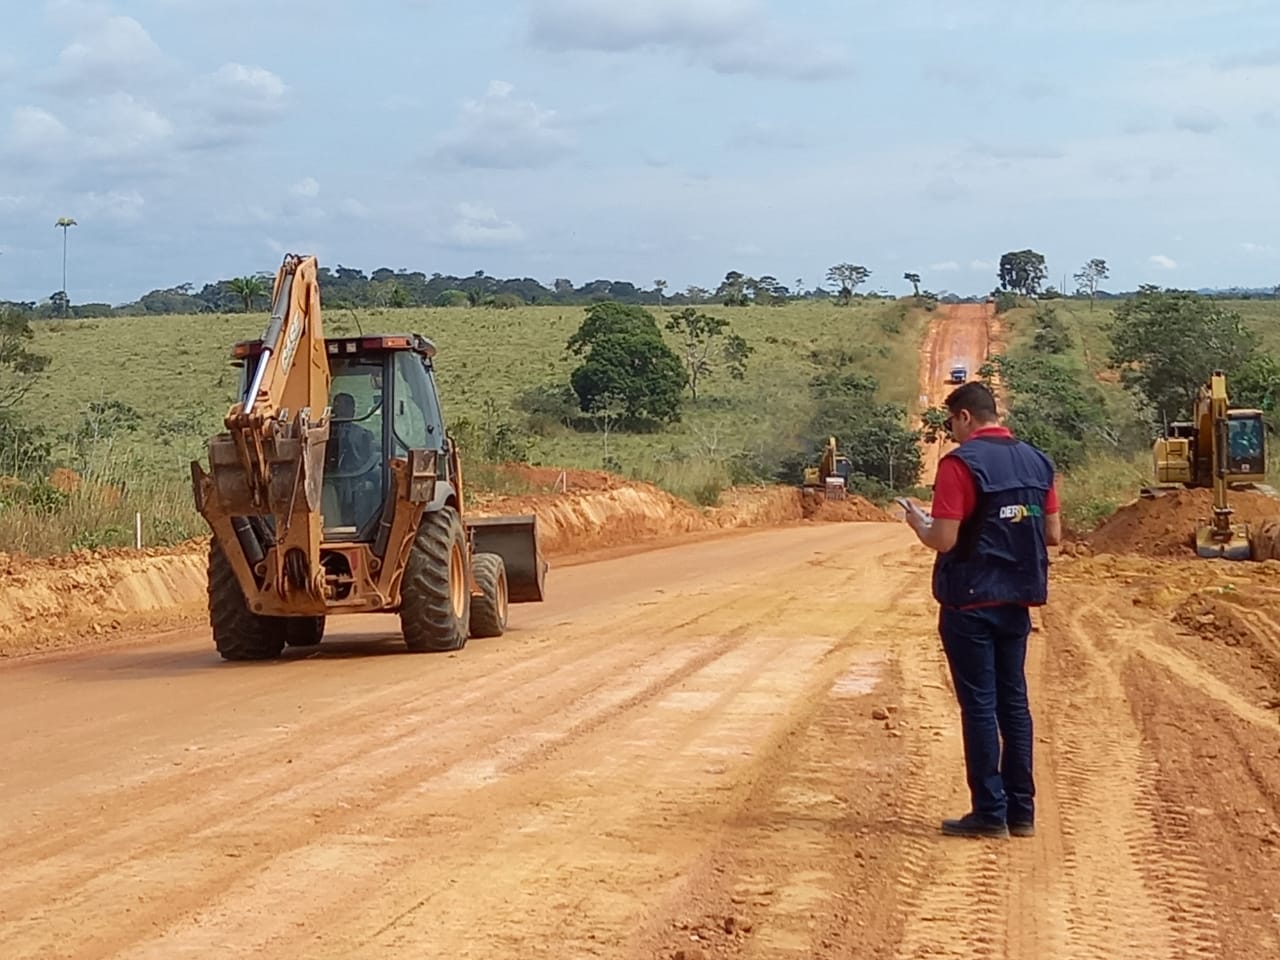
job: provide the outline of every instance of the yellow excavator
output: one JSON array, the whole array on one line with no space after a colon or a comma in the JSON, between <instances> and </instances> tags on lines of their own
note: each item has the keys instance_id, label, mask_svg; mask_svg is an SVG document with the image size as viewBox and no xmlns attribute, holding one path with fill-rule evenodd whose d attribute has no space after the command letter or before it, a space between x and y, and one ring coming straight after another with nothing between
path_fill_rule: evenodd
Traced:
<instances>
[{"instance_id":1,"label":"yellow excavator","mask_svg":"<svg viewBox=\"0 0 1280 960\"><path fill-rule=\"evenodd\" d=\"M213 531L208 560L208 608L216 650L228 661L278 658L286 646L311 646L321 641L328 615L398 612L405 645L412 651L457 650L471 637L499 637L506 628L509 603L542 601L548 565L540 550L535 516L468 518L459 451L445 424L434 377L435 344L417 333L324 337L316 258L287 255L274 280L271 318L262 338L234 344L231 358L241 369L239 397L225 418L225 430L208 441L208 473L197 460L191 464L195 506Z\"/></svg>"},{"instance_id":2,"label":"yellow excavator","mask_svg":"<svg viewBox=\"0 0 1280 960\"><path fill-rule=\"evenodd\" d=\"M1156 485L1143 491L1147 498L1177 488L1212 488L1214 499L1212 518L1196 530L1196 553L1205 558L1251 559L1251 538L1248 524L1233 522L1227 494L1230 488L1273 492L1266 484L1266 430L1261 410L1230 407L1225 374L1216 370L1198 392L1192 420L1168 423L1164 434L1152 445Z\"/></svg>"},{"instance_id":3,"label":"yellow excavator","mask_svg":"<svg viewBox=\"0 0 1280 960\"><path fill-rule=\"evenodd\" d=\"M803 486L808 489L820 489L828 499L843 499L846 493L848 480L851 472L851 463L847 457L839 453L835 437L829 437L818 465L804 468Z\"/></svg>"}]
</instances>

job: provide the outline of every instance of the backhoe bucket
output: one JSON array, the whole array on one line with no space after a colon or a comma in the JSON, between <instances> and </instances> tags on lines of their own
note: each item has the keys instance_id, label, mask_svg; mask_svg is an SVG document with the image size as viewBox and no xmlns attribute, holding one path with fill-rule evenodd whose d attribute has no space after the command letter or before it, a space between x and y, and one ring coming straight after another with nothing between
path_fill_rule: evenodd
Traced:
<instances>
[{"instance_id":1,"label":"backhoe bucket","mask_svg":"<svg viewBox=\"0 0 1280 960\"><path fill-rule=\"evenodd\" d=\"M503 558L507 580L509 603L543 602L545 578L549 564L543 556L538 541L535 515L469 518L464 523L472 534L475 552L497 554Z\"/></svg>"},{"instance_id":2,"label":"backhoe bucket","mask_svg":"<svg viewBox=\"0 0 1280 960\"><path fill-rule=\"evenodd\" d=\"M1252 548L1247 524L1232 524L1229 537L1216 533L1212 524L1205 524L1198 527L1196 533L1196 552L1199 557L1210 559L1216 558L1246 561L1252 559Z\"/></svg>"}]
</instances>

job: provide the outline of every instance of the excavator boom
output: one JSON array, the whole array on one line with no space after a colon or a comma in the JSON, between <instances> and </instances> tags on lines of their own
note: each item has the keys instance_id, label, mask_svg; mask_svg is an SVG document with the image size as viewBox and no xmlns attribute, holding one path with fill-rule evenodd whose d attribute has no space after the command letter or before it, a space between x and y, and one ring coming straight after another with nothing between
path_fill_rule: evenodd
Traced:
<instances>
[{"instance_id":1,"label":"excavator boom","mask_svg":"<svg viewBox=\"0 0 1280 960\"><path fill-rule=\"evenodd\" d=\"M1211 521L1197 530L1196 543L1198 555L1208 558L1249 559L1251 554L1248 525L1232 523L1232 511L1228 503L1228 486L1231 473L1229 404L1225 376L1221 371L1215 371L1207 385L1201 388L1197 414L1199 435L1205 442L1200 445L1209 455L1212 472L1213 508Z\"/></svg>"}]
</instances>

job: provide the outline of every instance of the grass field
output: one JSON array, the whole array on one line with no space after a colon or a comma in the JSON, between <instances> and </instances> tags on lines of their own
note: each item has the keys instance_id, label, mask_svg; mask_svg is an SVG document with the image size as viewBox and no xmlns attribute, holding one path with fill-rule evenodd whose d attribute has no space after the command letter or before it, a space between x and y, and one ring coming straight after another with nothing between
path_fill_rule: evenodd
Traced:
<instances>
[{"instance_id":1,"label":"grass field","mask_svg":"<svg viewBox=\"0 0 1280 960\"><path fill-rule=\"evenodd\" d=\"M189 504L189 461L204 458L206 438L219 430L238 383L228 353L235 340L261 335L266 313L39 322L33 350L53 358L46 375L24 400L22 417L63 438L57 445L58 461L96 482L70 494L71 503L34 524L18 510L0 511L0 549L44 553L68 546L131 543L134 511L142 512L146 542L165 542L205 531ZM625 474L655 482L689 499L703 499L729 482L728 462L735 454L770 452L801 436L813 409L807 383L820 368L811 361L812 350L840 350L854 359L855 368L880 380L882 399L908 406L916 391L919 344L928 315L899 301L864 300L847 307L814 303L742 308L705 307L706 312L725 317L754 348L744 381L713 375L696 403L687 402L682 422L660 433L609 436L609 453ZM526 307L509 310L451 308L325 312L326 333L416 331L436 341L439 386L449 422L524 421L513 405L526 388L567 380L576 360L564 348L585 314L582 307ZM531 461L570 467L601 468L605 452L603 435L554 425L532 440ZM113 429L109 419L86 417L91 404L116 401L137 412L134 429ZM110 486L110 504L92 502L101 484ZM82 429L91 438L77 447L66 435ZM652 310L661 324L667 313Z\"/></svg>"}]
</instances>

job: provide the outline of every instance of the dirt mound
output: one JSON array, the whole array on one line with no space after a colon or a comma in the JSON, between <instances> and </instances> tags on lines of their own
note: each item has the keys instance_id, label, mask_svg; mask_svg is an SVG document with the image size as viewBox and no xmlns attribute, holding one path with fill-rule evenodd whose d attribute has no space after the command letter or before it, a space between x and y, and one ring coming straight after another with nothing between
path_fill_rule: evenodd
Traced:
<instances>
[{"instance_id":1,"label":"dirt mound","mask_svg":"<svg viewBox=\"0 0 1280 960\"><path fill-rule=\"evenodd\" d=\"M96 635L118 630L124 626L137 627L200 613L205 601L207 541L198 541L170 549L82 552L39 560L0 553L0 657L13 652L39 649L69 635Z\"/></svg>"},{"instance_id":2,"label":"dirt mound","mask_svg":"<svg viewBox=\"0 0 1280 960\"><path fill-rule=\"evenodd\" d=\"M827 500L821 491L804 490L802 495L801 506L805 519L823 522L894 522L895 518L868 500L856 495L851 495L842 500Z\"/></svg>"},{"instance_id":3,"label":"dirt mound","mask_svg":"<svg viewBox=\"0 0 1280 960\"><path fill-rule=\"evenodd\" d=\"M1094 553L1133 554L1161 557L1193 555L1195 528L1212 515L1212 491L1201 490L1179 490L1151 499L1139 499L1120 508L1088 537L1087 544ZM1233 491L1229 498L1237 520L1258 524L1269 519L1280 519L1280 500L1258 493Z\"/></svg>"}]
</instances>

